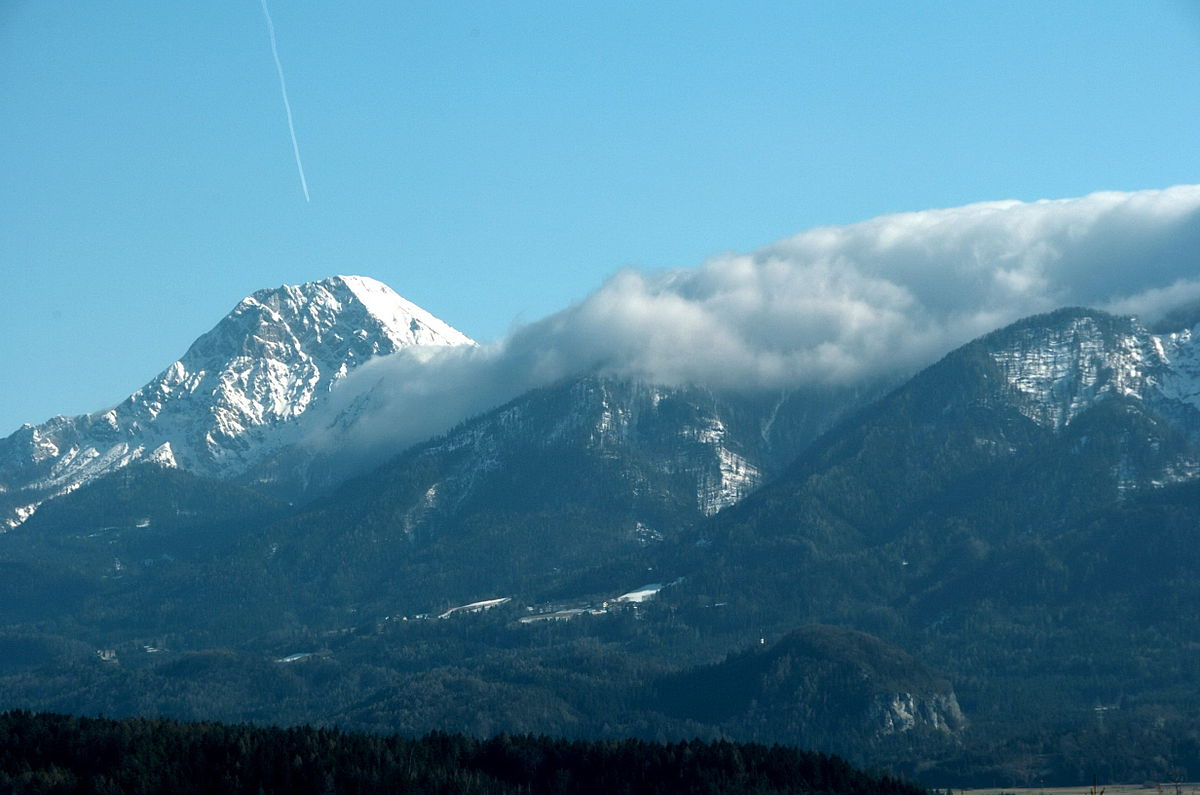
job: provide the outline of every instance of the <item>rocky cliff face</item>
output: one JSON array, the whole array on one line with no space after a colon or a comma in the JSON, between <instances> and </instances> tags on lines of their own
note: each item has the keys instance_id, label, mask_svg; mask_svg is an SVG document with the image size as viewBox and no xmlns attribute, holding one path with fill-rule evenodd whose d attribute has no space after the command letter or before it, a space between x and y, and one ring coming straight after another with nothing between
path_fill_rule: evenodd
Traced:
<instances>
[{"instance_id":1,"label":"rocky cliff face","mask_svg":"<svg viewBox=\"0 0 1200 795\"><path fill-rule=\"evenodd\" d=\"M872 700L866 715L866 723L874 729L876 736L881 738L913 731L930 731L956 737L966 726L967 722L953 691L939 693L917 694L906 692L876 695Z\"/></svg>"}]
</instances>

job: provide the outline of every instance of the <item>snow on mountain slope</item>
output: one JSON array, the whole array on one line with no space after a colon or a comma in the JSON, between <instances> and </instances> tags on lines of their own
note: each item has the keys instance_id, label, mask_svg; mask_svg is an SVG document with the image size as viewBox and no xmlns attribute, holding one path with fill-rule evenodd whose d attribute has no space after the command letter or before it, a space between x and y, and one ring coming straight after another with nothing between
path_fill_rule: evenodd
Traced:
<instances>
[{"instance_id":1,"label":"snow on mountain slope","mask_svg":"<svg viewBox=\"0 0 1200 795\"><path fill-rule=\"evenodd\" d=\"M1080 413L1105 395L1112 393L1141 398L1170 371L1160 338L1151 335L1131 318L1119 318L1094 313L1079 315L1051 325L1020 324L1009 333L1006 343L990 352L1010 387L1018 410L1039 424L1057 429L1067 425Z\"/></svg>"},{"instance_id":2,"label":"snow on mountain slope","mask_svg":"<svg viewBox=\"0 0 1200 795\"><path fill-rule=\"evenodd\" d=\"M1032 318L990 335L989 355L1003 376L1014 406L1023 414L1044 427L1061 429L1102 398L1117 395L1139 400L1193 432L1200 429L1200 337L1193 328L1163 335L1151 333L1133 317L1119 317L1092 310L1064 310L1050 315Z\"/></svg>"},{"instance_id":3,"label":"snow on mountain slope","mask_svg":"<svg viewBox=\"0 0 1200 795\"><path fill-rule=\"evenodd\" d=\"M1156 352L1167 367L1160 377L1159 388L1164 397L1181 403L1200 408L1200 339L1197 334L1200 326L1194 328L1156 338Z\"/></svg>"},{"instance_id":4,"label":"snow on mountain slope","mask_svg":"<svg viewBox=\"0 0 1200 795\"><path fill-rule=\"evenodd\" d=\"M1134 317L1119 317L1092 310L1072 309L1030 318L979 340L1002 377L1000 399L1040 426L1059 433L1097 404L1116 397L1129 401L1128 410L1146 413L1153 423L1164 423L1189 440L1189 447L1169 453L1165 446L1147 460L1121 460L1114 463L1121 489L1135 488L1139 483L1157 485L1194 479L1200 474L1200 461L1195 448L1200 442L1200 341L1195 328L1164 334L1152 334ZM1136 440L1128 439L1123 444L1135 450Z\"/></svg>"},{"instance_id":5,"label":"snow on mountain slope","mask_svg":"<svg viewBox=\"0 0 1200 795\"><path fill-rule=\"evenodd\" d=\"M157 377L112 409L72 418L60 416L38 426L26 425L0 443L0 526L14 527L29 516L39 502L137 460L150 459L208 476L234 477L295 436L294 421L324 397L334 383L368 359L418 345L473 345L470 339L374 279L358 276L337 276L320 281L259 291L246 298Z\"/></svg>"}]
</instances>

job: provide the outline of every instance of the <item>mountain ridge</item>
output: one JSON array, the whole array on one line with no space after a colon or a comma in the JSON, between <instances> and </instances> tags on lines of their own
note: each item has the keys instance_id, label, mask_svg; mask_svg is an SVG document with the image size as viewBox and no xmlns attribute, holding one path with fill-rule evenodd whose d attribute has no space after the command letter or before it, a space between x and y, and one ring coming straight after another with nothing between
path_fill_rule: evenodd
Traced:
<instances>
[{"instance_id":1,"label":"mountain ridge","mask_svg":"<svg viewBox=\"0 0 1200 795\"><path fill-rule=\"evenodd\" d=\"M24 522L42 500L139 460L150 460L209 476L229 477L243 471L296 435L293 421L324 397L335 382L367 360L417 345L474 345L472 340L372 278L358 276L335 276L324 280L257 291L244 299L157 376L114 407L75 417L58 416L40 425L24 425L0 443L0 521L10 528Z\"/></svg>"}]
</instances>

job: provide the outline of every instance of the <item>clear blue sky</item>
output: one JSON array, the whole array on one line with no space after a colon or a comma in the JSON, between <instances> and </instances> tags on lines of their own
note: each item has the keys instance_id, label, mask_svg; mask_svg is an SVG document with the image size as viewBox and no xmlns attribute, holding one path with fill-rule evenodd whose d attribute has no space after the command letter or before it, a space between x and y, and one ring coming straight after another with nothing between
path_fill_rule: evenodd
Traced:
<instances>
[{"instance_id":1,"label":"clear blue sky","mask_svg":"<svg viewBox=\"0 0 1200 795\"><path fill-rule=\"evenodd\" d=\"M351 272L374 276L471 335L486 341L579 299L617 268L694 266L717 251L749 249L816 225L851 222L883 213L1006 198L1067 197L1102 189L1150 188L1200 181L1200 2L1180 1L932 2L360 2L274 1L271 6L312 201L302 195L259 0L208 0L202 3L72 0L0 0L0 435L58 413L80 413L113 404L168 365L241 298L255 289Z\"/></svg>"}]
</instances>

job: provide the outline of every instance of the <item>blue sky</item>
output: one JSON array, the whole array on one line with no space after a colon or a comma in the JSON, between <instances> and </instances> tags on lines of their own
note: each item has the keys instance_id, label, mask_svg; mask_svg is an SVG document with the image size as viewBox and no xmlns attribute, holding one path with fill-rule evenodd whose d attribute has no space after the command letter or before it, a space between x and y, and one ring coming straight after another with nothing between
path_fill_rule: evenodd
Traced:
<instances>
[{"instance_id":1,"label":"blue sky","mask_svg":"<svg viewBox=\"0 0 1200 795\"><path fill-rule=\"evenodd\" d=\"M1200 2L932 2L646 3L272 2L271 6L312 202L301 193L264 21L258 0L211 0L201 3L11 0L0 4L0 361L0 434L57 413L80 413L113 404L148 380L252 290L348 272L373 276L479 340L490 340L582 298L619 268L692 267L721 252L749 250L814 226L847 223L886 213L1006 198L1033 199L1200 182Z\"/></svg>"}]
</instances>

